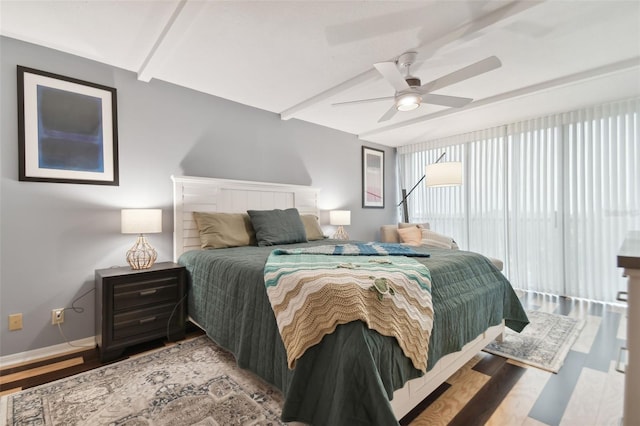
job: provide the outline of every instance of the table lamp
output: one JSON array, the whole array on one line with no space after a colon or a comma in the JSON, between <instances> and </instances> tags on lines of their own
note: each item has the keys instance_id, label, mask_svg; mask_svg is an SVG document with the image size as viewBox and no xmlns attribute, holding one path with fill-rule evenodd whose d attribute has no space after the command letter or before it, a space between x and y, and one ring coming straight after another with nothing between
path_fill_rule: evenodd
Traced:
<instances>
[{"instance_id":1,"label":"table lamp","mask_svg":"<svg viewBox=\"0 0 640 426\"><path fill-rule=\"evenodd\" d=\"M350 225L350 210L334 210L330 212L330 225L338 226L336 232L333 236L334 239L346 240L350 239L343 226Z\"/></svg>"},{"instance_id":2,"label":"table lamp","mask_svg":"<svg viewBox=\"0 0 640 426\"><path fill-rule=\"evenodd\" d=\"M121 209L121 232L124 234L138 234L137 240L131 249L127 251L126 256L127 261L133 270L137 270L150 268L154 263L157 258L157 254L156 250L152 248L146 240L144 234L162 232L162 209Z\"/></svg>"}]
</instances>

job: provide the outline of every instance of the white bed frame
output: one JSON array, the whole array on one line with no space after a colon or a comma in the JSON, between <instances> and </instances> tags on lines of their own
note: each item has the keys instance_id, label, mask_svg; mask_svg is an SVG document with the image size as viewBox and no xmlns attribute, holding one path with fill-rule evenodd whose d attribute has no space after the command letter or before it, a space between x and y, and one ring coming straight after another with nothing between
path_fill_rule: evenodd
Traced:
<instances>
[{"instance_id":1,"label":"white bed frame","mask_svg":"<svg viewBox=\"0 0 640 426\"><path fill-rule=\"evenodd\" d=\"M174 199L174 262L186 251L200 248L200 240L196 224L192 216L193 211L243 213L250 209L259 210L297 208L301 214L318 214L317 199L319 189L307 186L182 176L172 176ZM422 377L407 382L403 388L396 391L391 402L396 418L400 419L404 416L493 340L500 338L504 329L504 323L490 328L466 345L460 351L441 358L431 371Z\"/></svg>"}]
</instances>

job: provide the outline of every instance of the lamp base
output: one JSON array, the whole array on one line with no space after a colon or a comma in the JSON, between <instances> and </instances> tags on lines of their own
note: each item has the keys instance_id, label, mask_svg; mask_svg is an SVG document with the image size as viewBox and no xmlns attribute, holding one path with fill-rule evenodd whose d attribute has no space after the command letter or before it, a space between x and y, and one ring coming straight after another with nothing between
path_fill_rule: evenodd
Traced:
<instances>
[{"instance_id":1,"label":"lamp base","mask_svg":"<svg viewBox=\"0 0 640 426\"><path fill-rule=\"evenodd\" d=\"M342 225L340 225L337 229L335 234L334 234L332 238L334 239L343 240L349 240L349 236L348 235L344 229Z\"/></svg>"},{"instance_id":2,"label":"lamp base","mask_svg":"<svg viewBox=\"0 0 640 426\"><path fill-rule=\"evenodd\" d=\"M143 234L140 234L137 239L133 247L127 251L126 256L127 261L133 270L148 269L153 265L157 258L157 251L151 247L146 240Z\"/></svg>"}]
</instances>

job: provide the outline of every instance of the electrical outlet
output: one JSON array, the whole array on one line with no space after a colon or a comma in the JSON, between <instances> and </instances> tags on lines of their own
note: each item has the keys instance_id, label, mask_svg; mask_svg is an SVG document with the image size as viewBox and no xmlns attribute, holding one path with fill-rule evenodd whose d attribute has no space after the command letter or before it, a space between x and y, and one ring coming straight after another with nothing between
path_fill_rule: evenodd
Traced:
<instances>
[{"instance_id":1,"label":"electrical outlet","mask_svg":"<svg viewBox=\"0 0 640 426\"><path fill-rule=\"evenodd\" d=\"M9 330L12 331L20 330L23 328L22 313L16 313L18 314L13 314L9 315Z\"/></svg>"},{"instance_id":2,"label":"electrical outlet","mask_svg":"<svg viewBox=\"0 0 640 426\"><path fill-rule=\"evenodd\" d=\"M64 322L64 308L59 308L57 309L53 309L51 318L52 320L52 325L55 325L60 324Z\"/></svg>"}]
</instances>

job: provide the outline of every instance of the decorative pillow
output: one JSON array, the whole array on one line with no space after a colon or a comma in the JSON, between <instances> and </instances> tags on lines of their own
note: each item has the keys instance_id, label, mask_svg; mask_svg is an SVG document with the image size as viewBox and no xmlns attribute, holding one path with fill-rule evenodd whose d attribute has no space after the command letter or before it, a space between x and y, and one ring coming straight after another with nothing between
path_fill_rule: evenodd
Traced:
<instances>
[{"instance_id":1,"label":"decorative pillow","mask_svg":"<svg viewBox=\"0 0 640 426\"><path fill-rule=\"evenodd\" d=\"M419 246L422 242L422 233L423 229L418 227L419 226L413 225L415 226L399 228L398 231L399 236L402 243L413 246Z\"/></svg>"},{"instance_id":2,"label":"decorative pillow","mask_svg":"<svg viewBox=\"0 0 640 426\"><path fill-rule=\"evenodd\" d=\"M300 217L298 210L294 208L282 210L278 209L272 210L249 210L247 211L256 234L256 238L259 246L266 246L302 242L306 242L307 240L305 228Z\"/></svg>"},{"instance_id":3,"label":"decorative pillow","mask_svg":"<svg viewBox=\"0 0 640 426\"><path fill-rule=\"evenodd\" d=\"M300 217L304 226L306 234L307 241L321 240L325 238L325 237L319 223L317 216L309 214L304 214L299 216Z\"/></svg>"},{"instance_id":4,"label":"decorative pillow","mask_svg":"<svg viewBox=\"0 0 640 426\"><path fill-rule=\"evenodd\" d=\"M428 229L421 229L422 239L421 244L428 246L449 249L457 248L458 247L452 238L437 233Z\"/></svg>"},{"instance_id":5,"label":"decorative pillow","mask_svg":"<svg viewBox=\"0 0 640 426\"><path fill-rule=\"evenodd\" d=\"M253 228L248 214L242 213L224 213L194 212L193 215L199 231L202 248L220 248L235 247L251 245L256 245L255 232Z\"/></svg>"},{"instance_id":6,"label":"decorative pillow","mask_svg":"<svg viewBox=\"0 0 640 426\"><path fill-rule=\"evenodd\" d=\"M402 222L398 223L398 229L404 228L413 227L417 226L419 228L430 229L430 224L428 223L421 223L417 224L413 223L407 223Z\"/></svg>"},{"instance_id":7,"label":"decorative pillow","mask_svg":"<svg viewBox=\"0 0 640 426\"><path fill-rule=\"evenodd\" d=\"M397 225L382 225L380 228L380 241L384 242L393 243L400 243Z\"/></svg>"}]
</instances>

